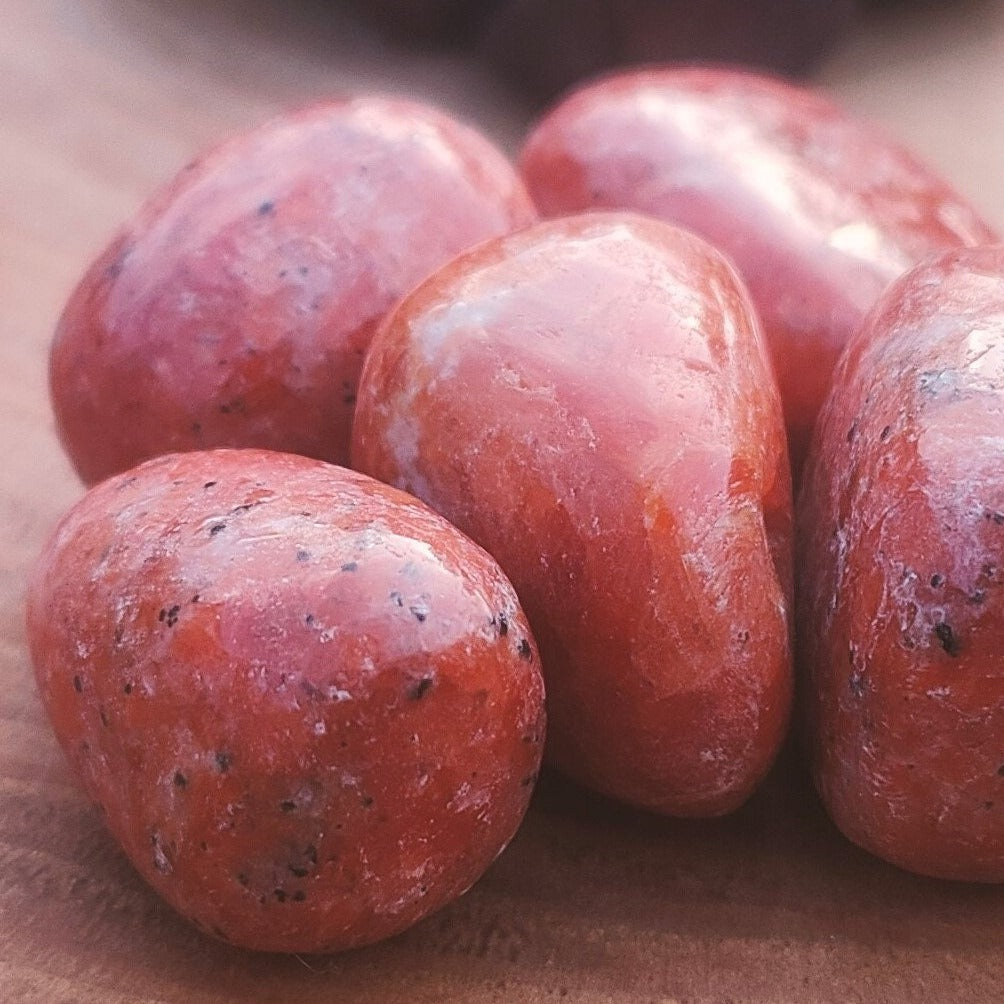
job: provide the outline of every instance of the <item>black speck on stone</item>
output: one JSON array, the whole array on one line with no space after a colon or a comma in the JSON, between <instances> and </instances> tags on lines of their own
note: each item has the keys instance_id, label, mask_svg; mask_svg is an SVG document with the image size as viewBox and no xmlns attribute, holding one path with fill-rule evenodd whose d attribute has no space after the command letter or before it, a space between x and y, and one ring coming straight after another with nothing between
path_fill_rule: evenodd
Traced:
<instances>
[{"instance_id":1,"label":"black speck on stone","mask_svg":"<svg viewBox=\"0 0 1004 1004\"><path fill-rule=\"evenodd\" d=\"M296 810L296 805L294 801L290 800L283 800L280 804L280 808L283 813L290 813Z\"/></svg>"},{"instance_id":2,"label":"black speck on stone","mask_svg":"<svg viewBox=\"0 0 1004 1004\"><path fill-rule=\"evenodd\" d=\"M318 856L316 846L311 844L306 847L305 852L306 857L313 865L317 865Z\"/></svg>"},{"instance_id":3,"label":"black speck on stone","mask_svg":"<svg viewBox=\"0 0 1004 1004\"><path fill-rule=\"evenodd\" d=\"M296 561L300 563L305 563L309 561L311 557L310 552L304 549L299 549L296 553Z\"/></svg>"},{"instance_id":4,"label":"black speck on stone","mask_svg":"<svg viewBox=\"0 0 1004 1004\"><path fill-rule=\"evenodd\" d=\"M175 604L166 611L166 624L168 627L172 627L176 625L181 608L180 605Z\"/></svg>"},{"instance_id":5,"label":"black speck on stone","mask_svg":"<svg viewBox=\"0 0 1004 1004\"><path fill-rule=\"evenodd\" d=\"M233 759L231 754L225 751L218 751L215 756L215 760L217 768L221 773L226 773L231 767Z\"/></svg>"},{"instance_id":6,"label":"black speck on stone","mask_svg":"<svg viewBox=\"0 0 1004 1004\"><path fill-rule=\"evenodd\" d=\"M180 771L176 771L173 780L174 785L183 790L187 785L187 777Z\"/></svg>"},{"instance_id":7,"label":"black speck on stone","mask_svg":"<svg viewBox=\"0 0 1004 1004\"><path fill-rule=\"evenodd\" d=\"M852 443L855 437L856 433L857 425L855 421L849 428L846 437L847 443Z\"/></svg>"},{"instance_id":8,"label":"black speck on stone","mask_svg":"<svg viewBox=\"0 0 1004 1004\"><path fill-rule=\"evenodd\" d=\"M944 576L939 573L935 573L935 574L931 576L930 582L931 588L938 588L944 584L945 580Z\"/></svg>"},{"instance_id":9,"label":"black speck on stone","mask_svg":"<svg viewBox=\"0 0 1004 1004\"><path fill-rule=\"evenodd\" d=\"M214 480L210 481L204 482L204 489L207 490L217 485L218 482Z\"/></svg>"},{"instance_id":10,"label":"black speck on stone","mask_svg":"<svg viewBox=\"0 0 1004 1004\"><path fill-rule=\"evenodd\" d=\"M999 777L1004 777L1004 764L1002 764L998 769L997 773Z\"/></svg>"},{"instance_id":11,"label":"black speck on stone","mask_svg":"<svg viewBox=\"0 0 1004 1004\"><path fill-rule=\"evenodd\" d=\"M315 616L311 613L307 613L304 619L306 626L312 626L315 622Z\"/></svg>"},{"instance_id":12,"label":"black speck on stone","mask_svg":"<svg viewBox=\"0 0 1004 1004\"><path fill-rule=\"evenodd\" d=\"M304 265L300 265L297 270L300 276L305 276L309 274L309 267Z\"/></svg>"},{"instance_id":13,"label":"black speck on stone","mask_svg":"<svg viewBox=\"0 0 1004 1004\"><path fill-rule=\"evenodd\" d=\"M891 433L891 426L887 425L883 427L880 433L880 441L886 441L889 437Z\"/></svg>"},{"instance_id":14,"label":"black speck on stone","mask_svg":"<svg viewBox=\"0 0 1004 1004\"><path fill-rule=\"evenodd\" d=\"M423 623L427 620L428 612L423 606L413 605L409 607L410 612L419 623Z\"/></svg>"},{"instance_id":15,"label":"black speck on stone","mask_svg":"<svg viewBox=\"0 0 1004 1004\"><path fill-rule=\"evenodd\" d=\"M341 565L341 571L346 572L353 572L357 571L358 567L358 563L355 561L350 561Z\"/></svg>"},{"instance_id":16,"label":"black speck on stone","mask_svg":"<svg viewBox=\"0 0 1004 1004\"><path fill-rule=\"evenodd\" d=\"M530 662L533 660L533 654L531 646L529 642L526 638L522 638L519 642L517 648L518 653L521 659Z\"/></svg>"},{"instance_id":17,"label":"black speck on stone","mask_svg":"<svg viewBox=\"0 0 1004 1004\"><path fill-rule=\"evenodd\" d=\"M993 809L994 805L994 801L984 801L984 808L989 811Z\"/></svg>"},{"instance_id":18,"label":"black speck on stone","mask_svg":"<svg viewBox=\"0 0 1004 1004\"><path fill-rule=\"evenodd\" d=\"M244 887L248 887L250 880L248 875L244 873L238 873L236 877L239 884Z\"/></svg>"},{"instance_id":19,"label":"black speck on stone","mask_svg":"<svg viewBox=\"0 0 1004 1004\"><path fill-rule=\"evenodd\" d=\"M75 675L72 682L74 689L77 693L82 693L83 688L81 679L79 675Z\"/></svg>"},{"instance_id":20,"label":"black speck on stone","mask_svg":"<svg viewBox=\"0 0 1004 1004\"><path fill-rule=\"evenodd\" d=\"M433 686L434 680L430 677L423 677L409 687L408 694L409 699L417 701L422 699L429 691Z\"/></svg>"},{"instance_id":21,"label":"black speck on stone","mask_svg":"<svg viewBox=\"0 0 1004 1004\"><path fill-rule=\"evenodd\" d=\"M259 205L257 211L257 215L262 216L269 216L274 214L275 210L275 202L272 200L266 200Z\"/></svg>"},{"instance_id":22,"label":"black speck on stone","mask_svg":"<svg viewBox=\"0 0 1004 1004\"><path fill-rule=\"evenodd\" d=\"M355 405L357 401L357 394L350 392L343 395L343 403L347 405Z\"/></svg>"},{"instance_id":23,"label":"black speck on stone","mask_svg":"<svg viewBox=\"0 0 1004 1004\"><path fill-rule=\"evenodd\" d=\"M289 867L291 874L298 878L304 878L309 874L309 870L310 869L290 864Z\"/></svg>"},{"instance_id":24,"label":"black speck on stone","mask_svg":"<svg viewBox=\"0 0 1004 1004\"><path fill-rule=\"evenodd\" d=\"M123 692L127 695L131 695L133 688L133 684L130 682L126 682L123 687Z\"/></svg>"},{"instance_id":25,"label":"black speck on stone","mask_svg":"<svg viewBox=\"0 0 1004 1004\"><path fill-rule=\"evenodd\" d=\"M404 607L404 601L401 593L395 590L389 594L389 598L399 607Z\"/></svg>"},{"instance_id":26,"label":"black speck on stone","mask_svg":"<svg viewBox=\"0 0 1004 1004\"><path fill-rule=\"evenodd\" d=\"M961 651L961 646L958 639L950 625L944 621L935 626L934 631L944 651L951 657L957 657Z\"/></svg>"},{"instance_id":27,"label":"black speck on stone","mask_svg":"<svg viewBox=\"0 0 1004 1004\"><path fill-rule=\"evenodd\" d=\"M293 893L292 898L293 902L303 902L306 898L306 893L302 890L298 890Z\"/></svg>"},{"instance_id":28,"label":"black speck on stone","mask_svg":"<svg viewBox=\"0 0 1004 1004\"><path fill-rule=\"evenodd\" d=\"M280 888L273 889L273 894L278 902L282 903L286 901L287 895L284 890Z\"/></svg>"},{"instance_id":29,"label":"black speck on stone","mask_svg":"<svg viewBox=\"0 0 1004 1004\"><path fill-rule=\"evenodd\" d=\"M370 808L374 803L374 797L367 795L365 795L360 798L361 803L364 808Z\"/></svg>"},{"instance_id":30,"label":"black speck on stone","mask_svg":"<svg viewBox=\"0 0 1004 1004\"><path fill-rule=\"evenodd\" d=\"M492 618L492 624L496 627L499 637L505 637L508 633L509 627L508 620L504 612L499 612L496 616Z\"/></svg>"}]
</instances>

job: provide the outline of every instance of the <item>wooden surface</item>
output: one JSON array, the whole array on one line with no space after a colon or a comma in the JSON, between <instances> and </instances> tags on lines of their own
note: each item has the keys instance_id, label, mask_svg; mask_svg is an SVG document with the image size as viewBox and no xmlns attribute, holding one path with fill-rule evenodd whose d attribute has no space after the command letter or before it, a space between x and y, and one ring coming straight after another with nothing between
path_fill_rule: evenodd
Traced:
<instances>
[{"instance_id":1,"label":"wooden surface","mask_svg":"<svg viewBox=\"0 0 1004 1004\"><path fill-rule=\"evenodd\" d=\"M828 823L797 767L786 761L749 805L729 820L707 824L661 821L612 806L547 776L519 837L474 890L457 903L391 943L340 957L302 959L252 955L209 941L173 915L135 876L70 778L40 710L25 652L21 605L25 572L59 513L81 493L55 439L44 383L47 344L62 301L89 259L144 195L206 143L307 99L349 88L395 89L438 100L513 146L527 113L461 57L428 58L388 51L321 0L269 4L250 0L1 0L0 5L0 659L0 1001L44 1002L425 1001L1000 1001L1004 992L1004 890L933 882L902 874L847 845ZM887 15L833 59L821 78L853 106L915 144L999 224L1004 224L1004 3L944 3L922 17Z\"/></svg>"}]
</instances>

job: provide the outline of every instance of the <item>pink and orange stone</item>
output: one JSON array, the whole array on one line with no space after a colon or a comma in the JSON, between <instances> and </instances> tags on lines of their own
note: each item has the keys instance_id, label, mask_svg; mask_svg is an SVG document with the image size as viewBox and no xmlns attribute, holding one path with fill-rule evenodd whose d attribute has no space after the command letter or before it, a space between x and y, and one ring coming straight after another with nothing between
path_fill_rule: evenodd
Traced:
<instances>
[{"instance_id":1,"label":"pink and orange stone","mask_svg":"<svg viewBox=\"0 0 1004 1004\"><path fill-rule=\"evenodd\" d=\"M518 590L540 646L549 698L549 757L563 772L608 795L657 812L695 817L726 813L744 801L765 775L785 734L792 688L789 642L791 489L780 402L755 316L744 288L727 262L701 239L666 224L630 214L589 214L542 224L484 244L448 264L402 301L375 337L361 380L352 458L358 468L423 498L496 557Z\"/></svg>"}]
</instances>

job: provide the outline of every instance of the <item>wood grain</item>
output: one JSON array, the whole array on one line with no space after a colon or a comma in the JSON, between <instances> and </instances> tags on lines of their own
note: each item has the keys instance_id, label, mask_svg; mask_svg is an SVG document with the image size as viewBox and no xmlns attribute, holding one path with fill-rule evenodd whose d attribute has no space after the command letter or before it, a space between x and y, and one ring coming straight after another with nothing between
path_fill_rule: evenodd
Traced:
<instances>
[{"instance_id":1,"label":"wood grain","mask_svg":"<svg viewBox=\"0 0 1004 1004\"><path fill-rule=\"evenodd\" d=\"M181 921L136 877L69 776L37 701L23 640L22 595L28 567L58 515L82 491L57 446L44 384L47 346L62 302L90 257L147 193L207 143L300 102L347 89L399 90L440 102L512 146L526 116L480 69L458 56L436 57L389 50L323 0L284 4L253 0L4 0L0 38L0 662L0 1000L37 1004L250 1001L476 1002L499 1001L997 1001L1004 981L1004 891L918 879L889 868L845 843L829 824L790 753L749 806L725 821L701 824L656 820L591 797L552 776L545 777L523 830L481 883L462 900L391 943L339 957L305 958L253 955L210 941ZM875 22L826 68L823 81L930 157L999 223L1004 222L1003 10L992 1L950 4L913 22L906 14Z\"/></svg>"}]
</instances>

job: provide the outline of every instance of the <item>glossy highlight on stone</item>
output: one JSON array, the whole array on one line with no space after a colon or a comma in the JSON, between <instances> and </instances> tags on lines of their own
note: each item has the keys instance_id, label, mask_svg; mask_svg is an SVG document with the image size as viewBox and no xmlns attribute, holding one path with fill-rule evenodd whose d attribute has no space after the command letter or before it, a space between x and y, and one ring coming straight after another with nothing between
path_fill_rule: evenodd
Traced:
<instances>
[{"instance_id":1,"label":"glossy highlight on stone","mask_svg":"<svg viewBox=\"0 0 1004 1004\"><path fill-rule=\"evenodd\" d=\"M813 425L841 349L885 287L927 253L993 241L993 231L951 188L909 153L859 123L821 94L767 77L728 69L671 68L625 73L582 88L547 114L530 134L521 153L521 170L531 193L545 217L594 208L624 208L643 212L691 229L725 252L745 279L761 317L782 394L796 484Z\"/></svg>"},{"instance_id":2,"label":"glossy highlight on stone","mask_svg":"<svg viewBox=\"0 0 1004 1004\"><path fill-rule=\"evenodd\" d=\"M398 98L363 97L321 104L276 119L194 161L143 207L84 275L63 312L52 348L49 380L60 437L81 478L89 484L159 453L223 446L268 448L346 463L358 372L373 329L391 305L425 275L470 245L534 221L536 213L510 163L484 136L432 108Z\"/></svg>"},{"instance_id":3,"label":"glossy highlight on stone","mask_svg":"<svg viewBox=\"0 0 1004 1004\"><path fill-rule=\"evenodd\" d=\"M301 457L250 449L166 455L93 488L58 525L34 572L28 599L28 636L41 696L64 751L128 858L158 893L206 932L242 947L283 952L329 952L372 942L399 932L468 890L512 838L533 792L544 739L543 689L536 646L511 584L488 555L420 502L360 474Z\"/></svg>"},{"instance_id":4,"label":"glossy highlight on stone","mask_svg":"<svg viewBox=\"0 0 1004 1004\"><path fill-rule=\"evenodd\" d=\"M799 505L800 595L798 631L807 720L815 782L834 821L852 841L903 868L942 878L1004 882L1004 247L957 250L926 261L890 287L842 356L813 441Z\"/></svg>"},{"instance_id":5,"label":"glossy highlight on stone","mask_svg":"<svg viewBox=\"0 0 1004 1004\"><path fill-rule=\"evenodd\" d=\"M443 268L402 301L377 333L364 369L353 437L353 462L359 469L420 496L493 554L517 588L540 645L548 691L549 757L563 772L606 794L656 812L698 817L726 813L744 801L768 769L785 733L791 692L789 637L792 499L780 404L749 298L729 264L699 238L660 222L629 214L589 214L542 224L477 247Z\"/></svg>"}]
</instances>

